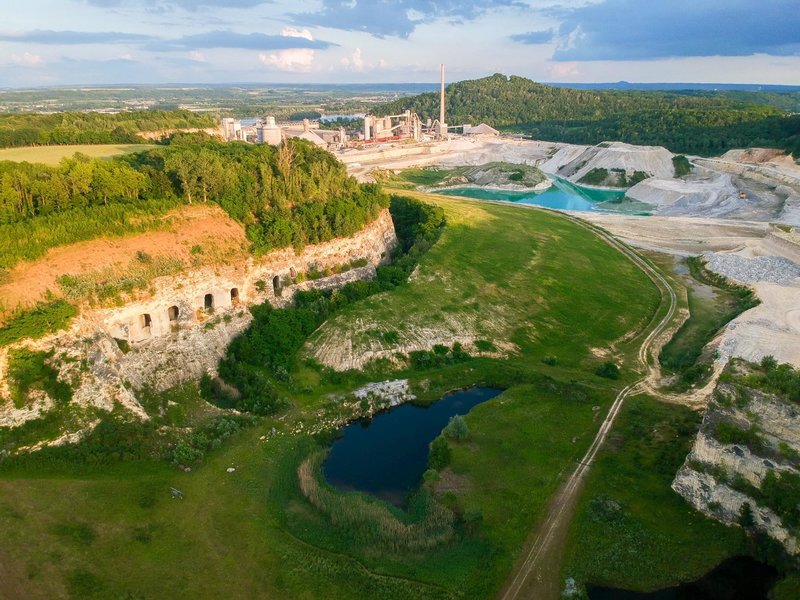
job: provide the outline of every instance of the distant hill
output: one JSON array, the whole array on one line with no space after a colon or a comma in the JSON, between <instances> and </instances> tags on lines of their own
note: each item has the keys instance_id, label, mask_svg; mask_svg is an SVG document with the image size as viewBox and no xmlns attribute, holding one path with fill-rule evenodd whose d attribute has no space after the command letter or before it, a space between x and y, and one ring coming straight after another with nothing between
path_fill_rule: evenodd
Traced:
<instances>
[{"instance_id":1,"label":"distant hill","mask_svg":"<svg viewBox=\"0 0 800 600\"><path fill-rule=\"evenodd\" d=\"M496 74L485 78L454 83L448 86L446 100L447 120L450 125L485 122L504 130L524 133L539 139L587 144L594 144L609 140L648 145L663 145L673 151L705 155L715 155L736 147L762 146L785 148L800 156L800 116L787 114L778 108L742 101L716 93L621 90L582 90L549 86L520 77ZM438 118L439 100L436 91L401 99L376 107L375 114L395 114L406 109L414 110L424 118Z\"/></svg>"}]
</instances>

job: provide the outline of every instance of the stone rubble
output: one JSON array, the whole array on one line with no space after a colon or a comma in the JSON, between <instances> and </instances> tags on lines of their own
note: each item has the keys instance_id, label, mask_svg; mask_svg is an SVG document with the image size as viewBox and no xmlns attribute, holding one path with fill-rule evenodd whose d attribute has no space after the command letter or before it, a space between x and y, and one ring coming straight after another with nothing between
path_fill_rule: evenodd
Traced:
<instances>
[{"instance_id":1,"label":"stone rubble","mask_svg":"<svg viewBox=\"0 0 800 600\"><path fill-rule=\"evenodd\" d=\"M771 282L786 285L790 285L797 282L800 277L800 266L784 257L772 256L761 256L750 258L733 254L709 253L704 255L709 269L730 279L746 284L753 284L759 282Z\"/></svg>"}]
</instances>

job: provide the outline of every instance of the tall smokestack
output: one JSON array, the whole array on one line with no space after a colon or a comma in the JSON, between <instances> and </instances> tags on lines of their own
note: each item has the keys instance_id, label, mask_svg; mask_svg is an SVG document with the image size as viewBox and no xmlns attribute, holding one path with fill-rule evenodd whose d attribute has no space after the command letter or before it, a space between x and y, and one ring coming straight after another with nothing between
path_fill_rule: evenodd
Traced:
<instances>
[{"instance_id":1,"label":"tall smokestack","mask_svg":"<svg viewBox=\"0 0 800 600\"><path fill-rule=\"evenodd\" d=\"M445 68L444 64L441 64L440 67L441 89L440 94L440 119L439 117L440 126L444 127L445 121ZM442 135L444 135L445 131L442 131Z\"/></svg>"}]
</instances>

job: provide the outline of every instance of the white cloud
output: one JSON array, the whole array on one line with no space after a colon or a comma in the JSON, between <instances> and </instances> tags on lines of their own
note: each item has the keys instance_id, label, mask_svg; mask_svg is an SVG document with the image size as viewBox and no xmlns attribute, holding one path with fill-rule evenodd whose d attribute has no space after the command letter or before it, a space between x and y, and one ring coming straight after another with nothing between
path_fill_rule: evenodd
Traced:
<instances>
[{"instance_id":1,"label":"white cloud","mask_svg":"<svg viewBox=\"0 0 800 600\"><path fill-rule=\"evenodd\" d=\"M40 66L44 64L44 60L42 56L28 52L24 52L23 54L11 54L11 61L16 64L24 66Z\"/></svg>"},{"instance_id":2,"label":"white cloud","mask_svg":"<svg viewBox=\"0 0 800 600\"><path fill-rule=\"evenodd\" d=\"M358 71L363 71L365 66L362 57L360 48L356 48L352 56L352 64L354 69Z\"/></svg>"},{"instance_id":3,"label":"white cloud","mask_svg":"<svg viewBox=\"0 0 800 600\"><path fill-rule=\"evenodd\" d=\"M307 28L301 30L291 27L286 27L281 30L281 35L285 37L290 37L301 38L313 41L313 36Z\"/></svg>"},{"instance_id":4,"label":"white cloud","mask_svg":"<svg viewBox=\"0 0 800 600\"><path fill-rule=\"evenodd\" d=\"M189 57L191 61L198 62L207 62L206 58L203 52L195 50L189 52Z\"/></svg>"},{"instance_id":5,"label":"white cloud","mask_svg":"<svg viewBox=\"0 0 800 600\"><path fill-rule=\"evenodd\" d=\"M277 68L278 70L292 72L311 72L315 56L315 50L306 48L297 48L295 49L288 49L269 54L263 53L258 55L259 61L263 64Z\"/></svg>"},{"instance_id":6,"label":"white cloud","mask_svg":"<svg viewBox=\"0 0 800 600\"><path fill-rule=\"evenodd\" d=\"M580 74L577 62L565 62L563 63L556 63L548 66L549 75L554 80L568 79L578 77Z\"/></svg>"}]
</instances>

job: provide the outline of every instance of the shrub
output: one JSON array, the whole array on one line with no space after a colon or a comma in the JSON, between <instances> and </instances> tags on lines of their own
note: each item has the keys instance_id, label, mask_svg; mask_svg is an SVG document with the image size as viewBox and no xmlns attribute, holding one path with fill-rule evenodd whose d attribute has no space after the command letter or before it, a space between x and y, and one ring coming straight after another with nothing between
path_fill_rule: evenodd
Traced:
<instances>
[{"instance_id":1,"label":"shrub","mask_svg":"<svg viewBox=\"0 0 800 600\"><path fill-rule=\"evenodd\" d=\"M682 155L678 155L673 157L672 161L674 166L674 177L679 178L684 176L690 174L692 170L692 166L686 156Z\"/></svg>"},{"instance_id":2,"label":"shrub","mask_svg":"<svg viewBox=\"0 0 800 600\"><path fill-rule=\"evenodd\" d=\"M450 464L452 457L452 451L445 438L440 436L433 440L430 446L429 461L429 468L439 471L445 468Z\"/></svg>"},{"instance_id":3,"label":"shrub","mask_svg":"<svg viewBox=\"0 0 800 600\"><path fill-rule=\"evenodd\" d=\"M543 363L550 366L556 366L559 362L557 357L556 356L548 355L550 356L545 356L542 360Z\"/></svg>"},{"instance_id":4,"label":"shrub","mask_svg":"<svg viewBox=\"0 0 800 600\"><path fill-rule=\"evenodd\" d=\"M479 351L484 352L492 352L496 350L495 346L492 341L486 340L481 340L475 340L475 346Z\"/></svg>"},{"instance_id":5,"label":"shrub","mask_svg":"<svg viewBox=\"0 0 800 600\"><path fill-rule=\"evenodd\" d=\"M595 370L595 374L602 377L614 380L618 379L620 373L619 368L614 362L608 361L603 363Z\"/></svg>"},{"instance_id":6,"label":"shrub","mask_svg":"<svg viewBox=\"0 0 800 600\"><path fill-rule=\"evenodd\" d=\"M54 401L63 405L69 403L72 399L72 389L68 384L58 379L58 371L48 364L48 360L54 356L54 350L47 352L34 352L24 348L10 350L8 360L8 374L11 396L15 406L20 407L25 405L29 392L33 389L38 389L48 394Z\"/></svg>"},{"instance_id":7,"label":"shrub","mask_svg":"<svg viewBox=\"0 0 800 600\"><path fill-rule=\"evenodd\" d=\"M452 417L443 431L446 436L457 441L463 441L468 436L469 432L468 426L463 416L461 415L456 415Z\"/></svg>"},{"instance_id":8,"label":"shrub","mask_svg":"<svg viewBox=\"0 0 800 600\"><path fill-rule=\"evenodd\" d=\"M0 346L11 344L25 338L36 339L59 330L67 328L72 320L77 314L77 308L62 300L57 300L44 304L40 304L31 309L17 312L6 325L0 328Z\"/></svg>"}]
</instances>

